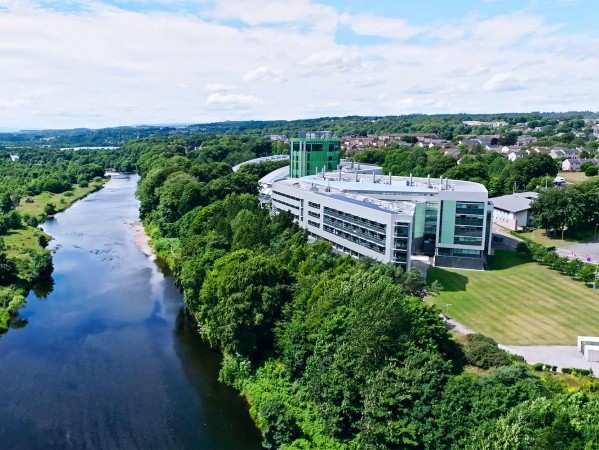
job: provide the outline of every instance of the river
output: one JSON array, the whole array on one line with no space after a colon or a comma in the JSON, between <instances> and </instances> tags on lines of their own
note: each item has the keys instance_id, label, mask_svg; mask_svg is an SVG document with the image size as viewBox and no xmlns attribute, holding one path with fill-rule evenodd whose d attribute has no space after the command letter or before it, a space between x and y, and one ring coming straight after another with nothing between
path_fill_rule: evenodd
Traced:
<instances>
[{"instance_id":1,"label":"river","mask_svg":"<svg viewBox=\"0 0 599 450\"><path fill-rule=\"evenodd\" d=\"M48 295L31 293L22 312L23 322L0 338L0 448L141 448L146 449L199 448L261 448L261 438L250 417L247 405L237 392L217 381L220 357L201 341L192 320L185 313L181 296L168 276L132 243L132 224L137 220L139 203L133 196L139 176L117 176L100 191L80 201L42 226L54 239L49 247L58 249L54 255L53 289Z\"/></svg>"}]
</instances>

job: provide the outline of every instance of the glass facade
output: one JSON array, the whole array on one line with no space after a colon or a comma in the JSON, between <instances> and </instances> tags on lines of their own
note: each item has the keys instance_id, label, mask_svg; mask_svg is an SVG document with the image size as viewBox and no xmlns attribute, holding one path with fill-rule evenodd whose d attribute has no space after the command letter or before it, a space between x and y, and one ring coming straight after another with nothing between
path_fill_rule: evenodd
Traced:
<instances>
[{"instance_id":1,"label":"glass facade","mask_svg":"<svg viewBox=\"0 0 599 450\"><path fill-rule=\"evenodd\" d=\"M483 228L485 212L485 207L484 203L472 202L456 202L454 237L454 244L477 246L482 246L483 242L484 229Z\"/></svg>"},{"instance_id":2,"label":"glass facade","mask_svg":"<svg viewBox=\"0 0 599 450\"><path fill-rule=\"evenodd\" d=\"M407 265L409 246L409 242L410 224L406 223L402 223L396 222L394 227L393 246L393 263L398 264L405 266Z\"/></svg>"},{"instance_id":3,"label":"glass facade","mask_svg":"<svg viewBox=\"0 0 599 450\"><path fill-rule=\"evenodd\" d=\"M290 177L297 178L315 174L325 168L326 171L332 171L336 170L340 162L340 151L341 143L340 139L331 138L327 139L309 139L291 138L290 165Z\"/></svg>"}]
</instances>

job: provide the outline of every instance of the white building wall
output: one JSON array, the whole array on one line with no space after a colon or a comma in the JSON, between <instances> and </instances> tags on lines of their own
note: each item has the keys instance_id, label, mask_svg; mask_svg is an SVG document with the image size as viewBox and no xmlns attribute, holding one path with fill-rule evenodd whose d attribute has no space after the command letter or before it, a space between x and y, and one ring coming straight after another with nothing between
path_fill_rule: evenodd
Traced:
<instances>
[{"instance_id":1,"label":"white building wall","mask_svg":"<svg viewBox=\"0 0 599 450\"><path fill-rule=\"evenodd\" d=\"M281 210L289 211L297 217L299 225L306 229L313 234L340 246L345 247L358 254L383 262L393 262L394 227L396 221L410 224L410 234L407 247L411 249L411 216L376 209L331 197L307 190L298 189L282 184L274 183L272 195L273 206ZM324 207L335 209L386 225L385 253L381 253L348 240L342 237L324 230ZM411 269L410 252L407 251L407 270ZM316 212L321 216L318 218L309 215L309 211ZM309 203L318 204L319 208L312 207ZM318 228L309 222L319 223ZM288 197L295 197L300 200L295 200Z\"/></svg>"},{"instance_id":2,"label":"white building wall","mask_svg":"<svg viewBox=\"0 0 599 450\"><path fill-rule=\"evenodd\" d=\"M529 226L528 221L528 210L525 210L515 213L495 208L493 212L493 222L496 224L508 229L515 231L525 227Z\"/></svg>"}]
</instances>

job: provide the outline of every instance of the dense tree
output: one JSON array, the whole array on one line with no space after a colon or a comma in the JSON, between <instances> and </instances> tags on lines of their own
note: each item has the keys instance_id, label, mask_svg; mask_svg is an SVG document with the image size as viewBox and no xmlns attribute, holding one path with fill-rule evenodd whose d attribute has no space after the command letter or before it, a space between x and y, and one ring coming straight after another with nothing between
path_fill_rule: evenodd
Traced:
<instances>
[{"instance_id":1,"label":"dense tree","mask_svg":"<svg viewBox=\"0 0 599 450\"><path fill-rule=\"evenodd\" d=\"M232 253L216 261L213 270L208 273L200 293L200 305L196 314L202 328L202 333L211 344L227 352L244 356L256 357L272 346L272 327L280 315L283 305L289 294L288 281L286 272L270 259L249 250L241 250Z\"/></svg>"}]
</instances>

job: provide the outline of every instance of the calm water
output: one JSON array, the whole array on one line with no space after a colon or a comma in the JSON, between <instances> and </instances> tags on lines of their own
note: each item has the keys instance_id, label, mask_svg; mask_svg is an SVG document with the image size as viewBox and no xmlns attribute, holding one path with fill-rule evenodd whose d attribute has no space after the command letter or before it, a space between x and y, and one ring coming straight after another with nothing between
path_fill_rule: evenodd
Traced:
<instances>
[{"instance_id":1,"label":"calm water","mask_svg":"<svg viewBox=\"0 0 599 450\"><path fill-rule=\"evenodd\" d=\"M249 416L246 405L236 392L217 381L219 357L201 342L193 324L184 312L181 297L170 279L131 242L130 225L138 216L138 202L133 198L138 176L114 179L103 190L86 198L44 225L45 230L54 237L50 247L56 247L53 291L44 298L31 294L22 315L26 321L0 338L0 448L260 448L260 437Z\"/></svg>"}]
</instances>

